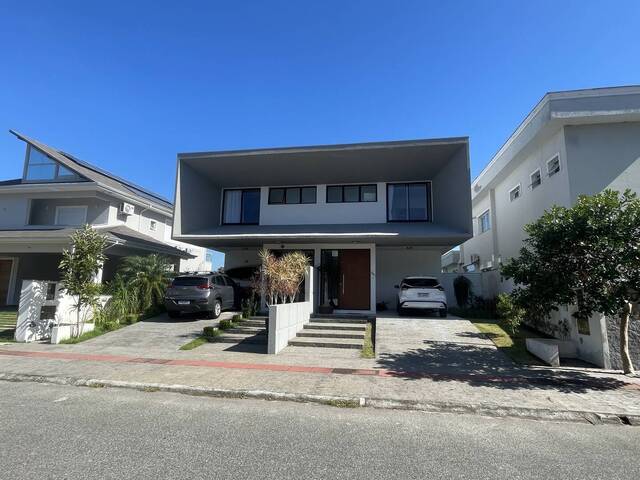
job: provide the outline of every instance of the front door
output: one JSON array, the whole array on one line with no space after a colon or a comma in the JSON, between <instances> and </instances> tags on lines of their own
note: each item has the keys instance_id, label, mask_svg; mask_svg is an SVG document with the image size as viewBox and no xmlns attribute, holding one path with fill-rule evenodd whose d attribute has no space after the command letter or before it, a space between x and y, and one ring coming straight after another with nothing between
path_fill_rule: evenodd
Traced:
<instances>
[{"instance_id":1,"label":"front door","mask_svg":"<svg viewBox=\"0 0 640 480\"><path fill-rule=\"evenodd\" d=\"M339 302L339 308L346 310L370 310L370 250L366 249L345 249L340 251L339 256L340 282L338 294Z\"/></svg>"},{"instance_id":2,"label":"front door","mask_svg":"<svg viewBox=\"0 0 640 480\"><path fill-rule=\"evenodd\" d=\"M9 286L13 261L9 259L0 259L0 305L6 305L8 301Z\"/></svg>"}]
</instances>

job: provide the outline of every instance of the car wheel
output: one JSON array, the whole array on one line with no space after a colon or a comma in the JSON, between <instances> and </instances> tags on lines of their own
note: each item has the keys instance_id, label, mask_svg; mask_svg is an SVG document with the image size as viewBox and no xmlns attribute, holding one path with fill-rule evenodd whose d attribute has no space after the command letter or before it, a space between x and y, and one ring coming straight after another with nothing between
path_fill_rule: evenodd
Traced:
<instances>
[{"instance_id":1,"label":"car wheel","mask_svg":"<svg viewBox=\"0 0 640 480\"><path fill-rule=\"evenodd\" d=\"M397 308L397 313L399 316L403 316L404 314L404 309L398 303Z\"/></svg>"},{"instance_id":2,"label":"car wheel","mask_svg":"<svg viewBox=\"0 0 640 480\"><path fill-rule=\"evenodd\" d=\"M440 317L444 318L447 317L447 309L441 309L439 312Z\"/></svg>"},{"instance_id":3,"label":"car wheel","mask_svg":"<svg viewBox=\"0 0 640 480\"><path fill-rule=\"evenodd\" d=\"M178 311L167 311L168 316L173 319L175 318L179 318L180 314L180 312Z\"/></svg>"},{"instance_id":4,"label":"car wheel","mask_svg":"<svg viewBox=\"0 0 640 480\"><path fill-rule=\"evenodd\" d=\"M215 300L214 304L213 309L212 311L208 312L208 317L212 319L216 319L219 317L222 312L222 306L220 300Z\"/></svg>"}]
</instances>

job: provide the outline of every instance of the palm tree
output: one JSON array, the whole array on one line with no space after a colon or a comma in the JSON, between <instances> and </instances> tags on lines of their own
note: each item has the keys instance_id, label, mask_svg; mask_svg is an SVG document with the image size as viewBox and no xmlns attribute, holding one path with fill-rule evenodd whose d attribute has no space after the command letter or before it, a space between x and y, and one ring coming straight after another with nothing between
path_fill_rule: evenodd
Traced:
<instances>
[{"instance_id":1,"label":"palm tree","mask_svg":"<svg viewBox=\"0 0 640 480\"><path fill-rule=\"evenodd\" d=\"M153 306L161 304L171 273L171 265L166 257L154 254L146 256L140 256L126 257L123 261L118 272L129 285L136 290L142 312Z\"/></svg>"}]
</instances>

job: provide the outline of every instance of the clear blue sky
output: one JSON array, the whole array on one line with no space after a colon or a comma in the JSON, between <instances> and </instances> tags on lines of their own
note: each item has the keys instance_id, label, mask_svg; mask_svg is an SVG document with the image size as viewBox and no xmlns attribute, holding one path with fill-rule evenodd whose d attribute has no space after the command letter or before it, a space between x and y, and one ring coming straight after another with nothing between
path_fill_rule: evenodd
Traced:
<instances>
[{"instance_id":1,"label":"clear blue sky","mask_svg":"<svg viewBox=\"0 0 640 480\"><path fill-rule=\"evenodd\" d=\"M24 145L6 132L11 127L172 198L176 153L188 151L358 142L469 135L474 177L546 91L640 83L639 1L372 1L235 1L29 2L0 2L0 179L15 178L21 174Z\"/></svg>"}]
</instances>

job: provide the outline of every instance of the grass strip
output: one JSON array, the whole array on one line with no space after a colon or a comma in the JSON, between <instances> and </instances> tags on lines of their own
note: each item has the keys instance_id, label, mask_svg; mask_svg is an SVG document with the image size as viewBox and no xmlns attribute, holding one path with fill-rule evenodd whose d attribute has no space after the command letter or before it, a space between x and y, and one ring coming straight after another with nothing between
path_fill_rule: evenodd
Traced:
<instances>
[{"instance_id":1,"label":"grass strip","mask_svg":"<svg viewBox=\"0 0 640 480\"><path fill-rule=\"evenodd\" d=\"M375 358L375 354L374 349L372 338L372 324L367 322L365 333L363 347L360 354L361 358Z\"/></svg>"}]
</instances>

